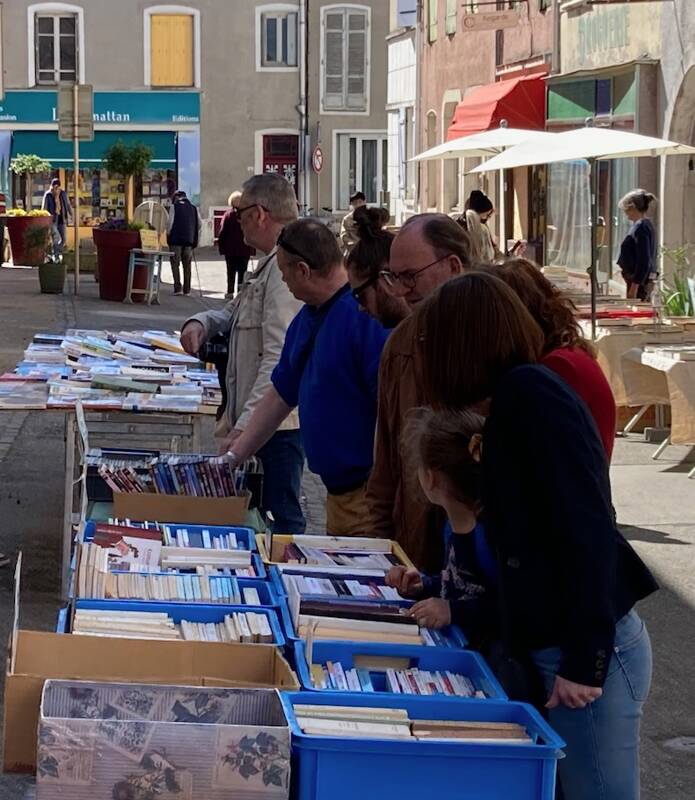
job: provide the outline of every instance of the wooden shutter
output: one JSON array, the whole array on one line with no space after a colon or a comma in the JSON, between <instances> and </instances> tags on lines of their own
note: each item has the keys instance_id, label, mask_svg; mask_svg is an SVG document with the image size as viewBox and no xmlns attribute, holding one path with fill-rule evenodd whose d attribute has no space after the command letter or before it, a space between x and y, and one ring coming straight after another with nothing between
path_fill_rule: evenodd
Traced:
<instances>
[{"instance_id":1,"label":"wooden shutter","mask_svg":"<svg viewBox=\"0 0 695 800\"><path fill-rule=\"evenodd\" d=\"M428 0L428 42L434 42L437 37L437 8L438 0Z\"/></svg>"},{"instance_id":2,"label":"wooden shutter","mask_svg":"<svg viewBox=\"0 0 695 800\"><path fill-rule=\"evenodd\" d=\"M447 0L446 18L445 29L447 34L455 34L457 27L457 0Z\"/></svg>"},{"instance_id":3,"label":"wooden shutter","mask_svg":"<svg viewBox=\"0 0 695 800\"><path fill-rule=\"evenodd\" d=\"M365 111L367 104L367 56L368 22L367 13L348 11L347 17L347 90L346 107L350 110Z\"/></svg>"},{"instance_id":4,"label":"wooden shutter","mask_svg":"<svg viewBox=\"0 0 695 800\"><path fill-rule=\"evenodd\" d=\"M193 52L194 48L193 35L193 16L183 15L151 15L151 86L174 86L189 87L194 85Z\"/></svg>"},{"instance_id":5,"label":"wooden shutter","mask_svg":"<svg viewBox=\"0 0 695 800\"><path fill-rule=\"evenodd\" d=\"M344 107L345 84L344 56L345 16L343 11L330 11L325 13L324 46L324 106L328 109L340 109Z\"/></svg>"}]
</instances>

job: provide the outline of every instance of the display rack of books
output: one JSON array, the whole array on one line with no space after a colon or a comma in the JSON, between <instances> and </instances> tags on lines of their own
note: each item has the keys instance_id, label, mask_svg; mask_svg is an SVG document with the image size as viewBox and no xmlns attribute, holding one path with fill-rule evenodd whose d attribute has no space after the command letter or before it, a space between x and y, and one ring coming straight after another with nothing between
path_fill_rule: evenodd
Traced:
<instances>
[{"instance_id":1,"label":"display rack of books","mask_svg":"<svg viewBox=\"0 0 695 800\"><path fill-rule=\"evenodd\" d=\"M176 188L175 171L167 170L146 169L143 173L140 186L140 193L143 201L150 200L161 204L168 209L171 204L171 199Z\"/></svg>"}]
</instances>

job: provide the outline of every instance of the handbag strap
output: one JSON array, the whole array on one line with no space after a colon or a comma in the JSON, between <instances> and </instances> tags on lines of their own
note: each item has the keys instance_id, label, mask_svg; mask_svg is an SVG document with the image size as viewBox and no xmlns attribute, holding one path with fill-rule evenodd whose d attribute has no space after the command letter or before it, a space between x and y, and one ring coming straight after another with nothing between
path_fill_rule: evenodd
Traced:
<instances>
[{"instance_id":1,"label":"handbag strap","mask_svg":"<svg viewBox=\"0 0 695 800\"><path fill-rule=\"evenodd\" d=\"M350 284L345 284L342 288L335 293L331 298L319 307L316 320L314 326L297 362L296 368L298 373L302 376L312 352L318 335L326 319L331 308L336 304L338 300L350 290Z\"/></svg>"}]
</instances>

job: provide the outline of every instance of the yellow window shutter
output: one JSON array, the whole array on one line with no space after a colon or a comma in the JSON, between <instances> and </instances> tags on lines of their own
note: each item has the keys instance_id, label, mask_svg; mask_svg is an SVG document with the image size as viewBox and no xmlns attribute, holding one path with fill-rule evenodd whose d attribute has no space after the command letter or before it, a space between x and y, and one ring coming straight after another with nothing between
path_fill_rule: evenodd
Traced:
<instances>
[{"instance_id":1,"label":"yellow window shutter","mask_svg":"<svg viewBox=\"0 0 695 800\"><path fill-rule=\"evenodd\" d=\"M189 15L152 15L151 20L151 86L194 86L193 64L193 17Z\"/></svg>"}]
</instances>

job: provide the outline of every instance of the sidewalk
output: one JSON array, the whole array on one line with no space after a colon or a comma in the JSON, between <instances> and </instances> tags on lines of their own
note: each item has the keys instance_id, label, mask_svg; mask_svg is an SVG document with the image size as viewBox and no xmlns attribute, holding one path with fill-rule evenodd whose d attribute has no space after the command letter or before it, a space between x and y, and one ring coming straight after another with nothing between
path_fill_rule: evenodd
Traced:
<instances>
[{"instance_id":1,"label":"sidewalk","mask_svg":"<svg viewBox=\"0 0 695 800\"><path fill-rule=\"evenodd\" d=\"M640 610L650 630L654 649L654 684L645 714L643 734L643 800L692 800L695 783L695 748L680 740L673 749L669 741L694 736L695 666L695 482L686 479L694 454L687 448L670 447L658 462L650 460L655 446L642 443L636 435L617 441L611 472L614 500L622 530L655 573L663 589L640 605ZM0 499L2 511L0 550L14 556L21 549L25 557L21 617L23 627L52 630L60 600L57 596L64 450L62 413L19 412L0 415ZM69 294L54 296L39 294L37 270L0 269L0 366L4 372L12 369L36 330L62 332L68 327L127 329L150 327L176 329L188 315L222 304L226 281L224 262L214 253L199 254L202 297L194 274L195 294L188 298L174 297L170 275L166 274L159 307L101 302L92 276L84 276L79 299ZM5 610L0 621L0 640L7 641L11 622L12 570L0 570L0 602ZM0 800L22 798L32 780L0 775ZM317 531L321 528L322 493L315 479L307 482L310 515Z\"/></svg>"}]
</instances>

